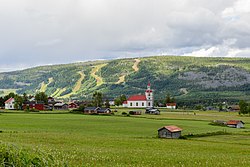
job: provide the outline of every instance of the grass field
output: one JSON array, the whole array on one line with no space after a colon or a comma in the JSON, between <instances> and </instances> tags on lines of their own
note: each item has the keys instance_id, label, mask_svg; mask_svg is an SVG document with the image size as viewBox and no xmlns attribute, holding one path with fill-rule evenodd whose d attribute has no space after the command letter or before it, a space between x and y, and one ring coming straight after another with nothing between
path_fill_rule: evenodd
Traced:
<instances>
[{"instance_id":1,"label":"grass field","mask_svg":"<svg viewBox=\"0 0 250 167\"><path fill-rule=\"evenodd\" d=\"M196 112L196 116L191 112L164 112L160 115L146 115L125 117L120 115L120 110L116 116L104 116L73 114L66 113L62 114L20 113L1 113L0 118L0 142L11 144L31 150L35 148L53 155L59 160L66 162L70 166L214 166L250 166L250 117L241 117L234 113L204 112ZM185 139L161 139L157 138L157 130L161 127L167 125L176 125L183 128L183 135L191 134L198 134L210 132L225 131L230 134L222 135ZM224 120L235 119L240 119L245 121L246 129L238 129L209 125L210 120L216 118Z\"/></svg>"}]
</instances>

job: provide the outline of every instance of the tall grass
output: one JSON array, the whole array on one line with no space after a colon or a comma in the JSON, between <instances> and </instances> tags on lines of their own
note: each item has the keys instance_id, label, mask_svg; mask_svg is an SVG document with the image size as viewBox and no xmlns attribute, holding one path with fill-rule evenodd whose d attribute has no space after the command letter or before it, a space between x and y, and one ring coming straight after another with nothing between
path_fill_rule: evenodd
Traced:
<instances>
[{"instance_id":1,"label":"tall grass","mask_svg":"<svg viewBox=\"0 0 250 167\"><path fill-rule=\"evenodd\" d=\"M52 155L38 150L30 151L17 147L16 146L3 143L0 143L0 166L14 167L33 166L39 167L50 166L66 166L63 162L55 160Z\"/></svg>"}]
</instances>

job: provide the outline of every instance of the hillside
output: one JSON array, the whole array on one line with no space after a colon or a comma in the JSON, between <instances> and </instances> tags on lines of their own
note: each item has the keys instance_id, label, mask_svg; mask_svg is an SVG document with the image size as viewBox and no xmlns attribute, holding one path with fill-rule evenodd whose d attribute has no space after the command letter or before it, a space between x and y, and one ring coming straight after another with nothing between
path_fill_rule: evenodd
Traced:
<instances>
[{"instance_id":1,"label":"hillside","mask_svg":"<svg viewBox=\"0 0 250 167\"><path fill-rule=\"evenodd\" d=\"M237 101L240 99L250 100L250 59L246 58L207 58L172 56L155 56L153 57L148 57L132 59L124 59L104 61L97 61L69 64L37 67L19 71L0 73L0 95L2 96L11 91L15 91L20 94L24 93L33 94L39 91L44 91L49 95L59 98L66 98L89 99L94 91L100 91L104 93L106 97L112 98L122 94L129 95L143 93L149 80L152 84L152 87L155 91L155 98L159 100L164 98L168 94L174 96L178 101L185 102L196 102L203 101L207 102Z\"/></svg>"}]
</instances>

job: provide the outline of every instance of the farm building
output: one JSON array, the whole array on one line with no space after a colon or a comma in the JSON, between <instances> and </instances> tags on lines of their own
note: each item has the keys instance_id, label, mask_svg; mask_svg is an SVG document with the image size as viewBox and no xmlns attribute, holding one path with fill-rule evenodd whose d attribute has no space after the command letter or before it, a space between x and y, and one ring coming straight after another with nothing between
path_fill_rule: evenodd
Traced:
<instances>
[{"instance_id":1,"label":"farm building","mask_svg":"<svg viewBox=\"0 0 250 167\"><path fill-rule=\"evenodd\" d=\"M176 103L167 103L166 106L166 108L171 109L176 109Z\"/></svg>"},{"instance_id":2,"label":"farm building","mask_svg":"<svg viewBox=\"0 0 250 167\"><path fill-rule=\"evenodd\" d=\"M129 114L132 115L141 115L142 113L142 111L129 111Z\"/></svg>"},{"instance_id":3,"label":"farm building","mask_svg":"<svg viewBox=\"0 0 250 167\"><path fill-rule=\"evenodd\" d=\"M5 102L5 109L10 109L8 110L15 109L14 107L15 99L14 98L10 98L6 101Z\"/></svg>"},{"instance_id":4,"label":"farm building","mask_svg":"<svg viewBox=\"0 0 250 167\"><path fill-rule=\"evenodd\" d=\"M242 121L238 120L231 120L226 123L226 124L228 127L237 128L244 128L244 124L246 124Z\"/></svg>"},{"instance_id":5,"label":"farm building","mask_svg":"<svg viewBox=\"0 0 250 167\"><path fill-rule=\"evenodd\" d=\"M107 114L111 113L111 110L108 108L93 107L87 107L84 109L84 113L87 114L95 114L93 113L98 114Z\"/></svg>"},{"instance_id":6,"label":"farm building","mask_svg":"<svg viewBox=\"0 0 250 167\"><path fill-rule=\"evenodd\" d=\"M26 109L31 110L33 109L43 111L41 110L45 110L45 106L44 103L37 103L33 101L31 102L25 102L23 105L23 109L26 110Z\"/></svg>"},{"instance_id":7,"label":"farm building","mask_svg":"<svg viewBox=\"0 0 250 167\"><path fill-rule=\"evenodd\" d=\"M76 103L72 102L68 104L68 108L70 109L74 109L79 107L78 106Z\"/></svg>"},{"instance_id":8,"label":"farm building","mask_svg":"<svg viewBox=\"0 0 250 167\"><path fill-rule=\"evenodd\" d=\"M112 111L108 108L98 108L97 111L98 114L110 114L111 112Z\"/></svg>"},{"instance_id":9,"label":"farm building","mask_svg":"<svg viewBox=\"0 0 250 167\"><path fill-rule=\"evenodd\" d=\"M165 126L159 129L158 130L158 137L163 138L178 138L182 135L181 134L182 129L176 126L172 126L174 125L170 126Z\"/></svg>"},{"instance_id":10,"label":"farm building","mask_svg":"<svg viewBox=\"0 0 250 167\"><path fill-rule=\"evenodd\" d=\"M54 104L54 109L57 110L67 110L68 109L68 105L65 103L58 103Z\"/></svg>"},{"instance_id":11,"label":"farm building","mask_svg":"<svg viewBox=\"0 0 250 167\"><path fill-rule=\"evenodd\" d=\"M87 107L85 108L84 109L84 113L87 114L97 113L97 109L100 107Z\"/></svg>"},{"instance_id":12,"label":"farm building","mask_svg":"<svg viewBox=\"0 0 250 167\"><path fill-rule=\"evenodd\" d=\"M160 114L160 110L159 109L151 108L146 108L145 114L150 114L159 115Z\"/></svg>"},{"instance_id":13,"label":"farm building","mask_svg":"<svg viewBox=\"0 0 250 167\"><path fill-rule=\"evenodd\" d=\"M239 105L231 105L233 106L229 106L227 109L227 111L234 111L238 112L240 109Z\"/></svg>"}]
</instances>

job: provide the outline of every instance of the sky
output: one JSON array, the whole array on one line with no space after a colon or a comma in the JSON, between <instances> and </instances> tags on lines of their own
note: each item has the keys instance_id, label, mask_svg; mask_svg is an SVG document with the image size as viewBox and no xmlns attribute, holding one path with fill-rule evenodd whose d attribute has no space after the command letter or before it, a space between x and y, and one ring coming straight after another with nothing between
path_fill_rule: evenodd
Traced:
<instances>
[{"instance_id":1,"label":"sky","mask_svg":"<svg viewBox=\"0 0 250 167\"><path fill-rule=\"evenodd\" d=\"M197 56L220 57L250 57L250 0L218 0L214 1L202 0L0 0L0 72L17 70L41 65L67 63L103 59L111 59L160 55Z\"/></svg>"}]
</instances>

